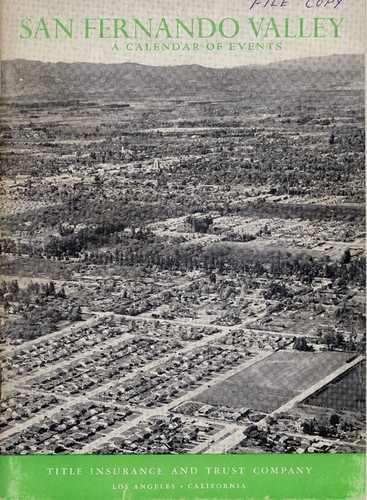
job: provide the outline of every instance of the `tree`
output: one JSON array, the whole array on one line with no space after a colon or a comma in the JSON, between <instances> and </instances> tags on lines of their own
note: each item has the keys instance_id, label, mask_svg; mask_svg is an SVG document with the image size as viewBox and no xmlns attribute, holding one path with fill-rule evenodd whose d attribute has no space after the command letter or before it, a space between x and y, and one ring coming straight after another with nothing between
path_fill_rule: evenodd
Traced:
<instances>
[{"instance_id":1,"label":"tree","mask_svg":"<svg viewBox=\"0 0 367 500\"><path fill-rule=\"evenodd\" d=\"M55 286L53 282L52 281L49 283L48 290L48 294L51 295L55 295Z\"/></svg>"},{"instance_id":2,"label":"tree","mask_svg":"<svg viewBox=\"0 0 367 500\"><path fill-rule=\"evenodd\" d=\"M13 295L17 295L19 290L19 287L18 282L16 279L8 284L8 292Z\"/></svg>"},{"instance_id":3,"label":"tree","mask_svg":"<svg viewBox=\"0 0 367 500\"><path fill-rule=\"evenodd\" d=\"M319 423L317 431L320 436L322 437L326 437L330 435L329 429L327 425L322 422L320 423Z\"/></svg>"},{"instance_id":4,"label":"tree","mask_svg":"<svg viewBox=\"0 0 367 500\"><path fill-rule=\"evenodd\" d=\"M300 351L314 351L313 346L309 346L306 341L305 337L297 337L295 341L293 347L293 349Z\"/></svg>"},{"instance_id":5,"label":"tree","mask_svg":"<svg viewBox=\"0 0 367 500\"><path fill-rule=\"evenodd\" d=\"M349 249L346 249L343 255L341 263L344 264L348 264L351 260L351 253Z\"/></svg>"},{"instance_id":6,"label":"tree","mask_svg":"<svg viewBox=\"0 0 367 500\"><path fill-rule=\"evenodd\" d=\"M330 425L331 425L335 427L339 424L340 420L340 418L338 414L332 414L330 417L330 421L329 419Z\"/></svg>"},{"instance_id":7,"label":"tree","mask_svg":"<svg viewBox=\"0 0 367 500\"><path fill-rule=\"evenodd\" d=\"M313 435L315 432L315 421L313 420L309 421L306 421L302 422L301 426L304 433L306 434Z\"/></svg>"},{"instance_id":8,"label":"tree","mask_svg":"<svg viewBox=\"0 0 367 500\"><path fill-rule=\"evenodd\" d=\"M69 320L74 321L81 321L82 319L82 314L81 307L79 306L73 309L72 310L69 316Z\"/></svg>"},{"instance_id":9,"label":"tree","mask_svg":"<svg viewBox=\"0 0 367 500\"><path fill-rule=\"evenodd\" d=\"M333 346L333 334L329 332L328 332L323 335L323 342L327 345L328 349L331 349Z\"/></svg>"},{"instance_id":10,"label":"tree","mask_svg":"<svg viewBox=\"0 0 367 500\"><path fill-rule=\"evenodd\" d=\"M323 339L324 342L330 350L340 347L344 344L344 340L343 336L340 332L336 333L328 332L324 334Z\"/></svg>"}]
</instances>

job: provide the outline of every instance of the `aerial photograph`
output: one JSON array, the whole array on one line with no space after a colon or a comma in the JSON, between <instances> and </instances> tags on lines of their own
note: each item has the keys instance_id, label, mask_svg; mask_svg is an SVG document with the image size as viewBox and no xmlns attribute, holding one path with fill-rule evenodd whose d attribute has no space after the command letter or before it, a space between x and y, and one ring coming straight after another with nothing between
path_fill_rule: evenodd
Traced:
<instances>
[{"instance_id":1,"label":"aerial photograph","mask_svg":"<svg viewBox=\"0 0 367 500\"><path fill-rule=\"evenodd\" d=\"M1 71L2 100L0 224L1 376L1 453L7 455L56 454L156 454L363 453L366 445L365 284L365 183L364 57L356 53L288 59L267 64L217 68L195 64L163 66L132 63L54 62L21 59L3 60Z\"/></svg>"}]
</instances>

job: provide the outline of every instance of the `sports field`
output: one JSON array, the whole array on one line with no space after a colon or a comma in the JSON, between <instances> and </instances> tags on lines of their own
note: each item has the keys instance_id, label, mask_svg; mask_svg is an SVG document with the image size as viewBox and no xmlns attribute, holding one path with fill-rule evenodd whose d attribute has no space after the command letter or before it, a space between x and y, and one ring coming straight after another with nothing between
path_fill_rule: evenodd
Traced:
<instances>
[{"instance_id":1,"label":"sports field","mask_svg":"<svg viewBox=\"0 0 367 500\"><path fill-rule=\"evenodd\" d=\"M366 383L366 367L365 363L361 363L338 378L316 394L305 401L305 404L330 408L338 411L343 410L366 413L366 395L365 391Z\"/></svg>"},{"instance_id":2,"label":"sports field","mask_svg":"<svg viewBox=\"0 0 367 500\"><path fill-rule=\"evenodd\" d=\"M277 351L272 355L247 368L226 380L217 384L201 394L194 399L213 405L222 405L236 408L247 407L251 409L267 412L272 412L304 390L323 379L343 365L346 361L352 357L350 353L332 352L322 352L318 353L291 351Z\"/></svg>"}]
</instances>

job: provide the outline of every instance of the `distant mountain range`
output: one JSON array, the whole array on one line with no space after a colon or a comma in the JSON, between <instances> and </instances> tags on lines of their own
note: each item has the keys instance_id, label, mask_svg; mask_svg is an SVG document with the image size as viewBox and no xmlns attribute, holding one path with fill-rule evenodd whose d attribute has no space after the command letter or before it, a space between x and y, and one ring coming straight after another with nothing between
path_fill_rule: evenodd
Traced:
<instances>
[{"instance_id":1,"label":"distant mountain range","mask_svg":"<svg viewBox=\"0 0 367 500\"><path fill-rule=\"evenodd\" d=\"M353 86L362 87L364 79L364 57L360 55L336 55L332 56L305 58L263 65L255 65L230 68L210 68L197 65L165 66L147 66L133 63L111 64L89 63L82 62L74 63L52 63L19 59L1 62L1 91L4 96L33 96L45 94L55 96L117 94L125 97L134 97L190 95L197 95L215 92L263 92L270 89L286 91L291 90L335 88Z\"/></svg>"}]
</instances>

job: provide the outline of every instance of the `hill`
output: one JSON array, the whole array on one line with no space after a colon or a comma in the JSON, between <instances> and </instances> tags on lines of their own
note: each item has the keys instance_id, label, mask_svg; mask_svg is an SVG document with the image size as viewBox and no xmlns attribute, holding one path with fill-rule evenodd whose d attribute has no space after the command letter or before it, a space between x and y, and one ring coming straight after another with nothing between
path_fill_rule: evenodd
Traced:
<instances>
[{"instance_id":1,"label":"hill","mask_svg":"<svg viewBox=\"0 0 367 500\"><path fill-rule=\"evenodd\" d=\"M236 93L249 92L262 93L270 88L284 91L333 88L343 87L362 83L364 78L364 60L362 55L336 55L334 56L306 58L275 63L263 66L246 66L231 68L210 68L197 65L167 66L146 66L133 63L111 64L89 63L53 63L25 60L2 61L1 81L3 96L33 96L45 94L54 96L100 94L117 94L123 97L137 97L181 95L197 95L223 91Z\"/></svg>"}]
</instances>

